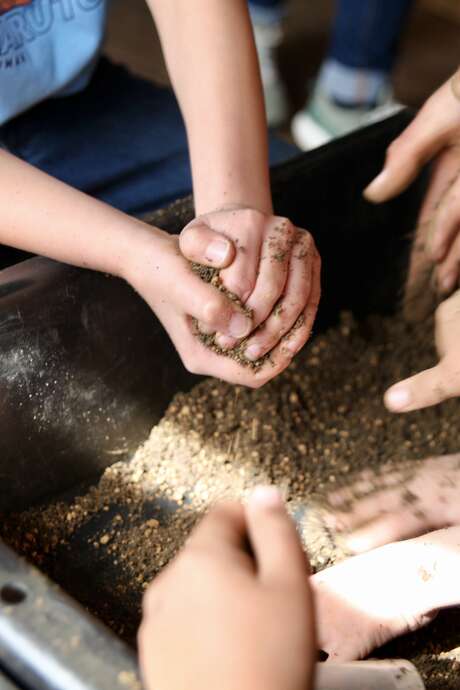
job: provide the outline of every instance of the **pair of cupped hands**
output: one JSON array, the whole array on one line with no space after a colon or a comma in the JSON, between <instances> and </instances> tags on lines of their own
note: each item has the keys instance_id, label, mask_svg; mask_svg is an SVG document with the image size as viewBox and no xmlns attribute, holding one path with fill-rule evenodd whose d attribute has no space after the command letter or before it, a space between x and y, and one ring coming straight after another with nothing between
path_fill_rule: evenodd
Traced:
<instances>
[{"instance_id":1,"label":"pair of cupped hands","mask_svg":"<svg viewBox=\"0 0 460 690\"><path fill-rule=\"evenodd\" d=\"M193 373L210 375L232 383L258 388L282 372L308 340L315 320L321 292L321 260L310 233L293 225L289 220L249 208L233 207L200 216L186 226L178 238L158 230L152 236L152 251L147 247L142 259L142 270L135 268L130 281L152 307L168 332L186 367ZM433 171L418 222L406 289L406 312L410 318L416 318L430 292L441 303L436 313L436 341L440 356L439 365L392 387L385 396L386 405L395 413L417 409L460 394L460 295L457 291L460 272L460 72L430 98L412 123L389 147L384 169L363 193L373 203L384 202L405 190L428 162L433 162ZM215 334L215 343L225 350L240 344L248 361L256 361L271 353L261 367L251 368L206 348L196 336L197 329L206 334ZM190 268L191 261L220 270L221 285L238 298L239 304L227 294L204 282Z\"/></svg>"},{"instance_id":2,"label":"pair of cupped hands","mask_svg":"<svg viewBox=\"0 0 460 690\"><path fill-rule=\"evenodd\" d=\"M320 279L321 261L311 234L294 226L288 219L250 208L232 207L201 215L186 226L178 237L153 228L142 253L140 265L132 267L127 278L153 309L167 331L187 369L193 373L212 376L233 383L257 388L284 370L309 338L320 298ZM196 335L200 333L214 336L214 342L222 350L229 350L239 346L249 364L261 360L270 352L270 358L260 367L245 366L206 347ZM219 270L219 279L225 291L203 281L191 266L191 262Z\"/></svg>"}]
</instances>

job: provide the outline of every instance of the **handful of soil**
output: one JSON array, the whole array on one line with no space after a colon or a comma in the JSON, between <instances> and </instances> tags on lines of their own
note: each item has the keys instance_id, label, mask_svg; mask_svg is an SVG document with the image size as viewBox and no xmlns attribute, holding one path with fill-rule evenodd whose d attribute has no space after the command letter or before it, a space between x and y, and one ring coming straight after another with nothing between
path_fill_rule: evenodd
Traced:
<instances>
[{"instance_id":1,"label":"handful of soil","mask_svg":"<svg viewBox=\"0 0 460 690\"><path fill-rule=\"evenodd\" d=\"M215 334L206 334L201 332L198 323L194 318L195 335L205 347L220 355L232 358L242 366L256 370L261 368L268 361L270 361L270 351L255 361L247 359L245 355L246 347L250 337L256 333L258 329L242 340L232 349L222 349L216 341ZM192 269L204 282L209 283L225 295L240 308L241 312L251 319L253 318L253 312L242 304L241 300L233 293L225 288L220 277L219 270L196 263L191 263ZM291 329L284 337L286 339L305 322L302 314ZM275 306L275 313L279 307Z\"/></svg>"},{"instance_id":2,"label":"handful of soil","mask_svg":"<svg viewBox=\"0 0 460 690\"><path fill-rule=\"evenodd\" d=\"M206 334L200 331L198 323L194 318L195 335L205 347L220 355L232 358L242 366L258 369L265 363L269 356L268 354L255 361L247 359L244 353L249 338L244 339L231 349L224 349L220 347L215 338L215 334ZM201 265L202 264L192 263L192 270L205 282L209 283L224 294L240 308L241 312L251 319L253 318L253 311L245 308L238 296L226 289L221 280L218 269Z\"/></svg>"}]
</instances>

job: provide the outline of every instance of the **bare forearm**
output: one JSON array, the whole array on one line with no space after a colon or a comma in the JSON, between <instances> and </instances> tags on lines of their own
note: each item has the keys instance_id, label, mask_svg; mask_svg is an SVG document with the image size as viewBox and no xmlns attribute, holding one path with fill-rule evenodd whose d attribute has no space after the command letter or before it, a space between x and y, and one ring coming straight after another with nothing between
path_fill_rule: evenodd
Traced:
<instances>
[{"instance_id":1,"label":"bare forearm","mask_svg":"<svg viewBox=\"0 0 460 690\"><path fill-rule=\"evenodd\" d=\"M0 151L0 243L12 246L68 263L117 275L124 275L124 265L133 249L133 244L148 232L144 224L60 182L7 153Z\"/></svg>"},{"instance_id":2,"label":"bare forearm","mask_svg":"<svg viewBox=\"0 0 460 690\"><path fill-rule=\"evenodd\" d=\"M258 64L247 7L245 0L148 0L158 26L169 71L185 119L191 156L196 210L199 214L226 206L237 205L253 207L267 213L272 212L269 186L266 124Z\"/></svg>"}]
</instances>

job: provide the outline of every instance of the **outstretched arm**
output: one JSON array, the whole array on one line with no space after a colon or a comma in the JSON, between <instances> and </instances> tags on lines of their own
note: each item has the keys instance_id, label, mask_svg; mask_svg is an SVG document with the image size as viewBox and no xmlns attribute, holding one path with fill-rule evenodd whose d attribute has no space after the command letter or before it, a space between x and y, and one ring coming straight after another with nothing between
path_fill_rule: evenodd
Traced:
<instances>
[{"instance_id":1,"label":"outstretched arm","mask_svg":"<svg viewBox=\"0 0 460 690\"><path fill-rule=\"evenodd\" d=\"M158 28L169 72L184 118L188 135L192 167L196 211L197 215L230 206L253 208L268 214L272 212L268 172L267 131L259 69L246 0L167 0L147 0Z\"/></svg>"}]
</instances>

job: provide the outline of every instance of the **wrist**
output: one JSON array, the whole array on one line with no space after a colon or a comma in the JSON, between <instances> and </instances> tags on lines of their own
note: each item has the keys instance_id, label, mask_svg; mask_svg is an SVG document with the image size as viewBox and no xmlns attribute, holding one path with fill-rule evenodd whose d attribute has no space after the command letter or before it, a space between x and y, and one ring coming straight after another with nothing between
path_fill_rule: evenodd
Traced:
<instances>
[{"instance_id":1,"label":"wrist","mask_svg":"<svg viewBox=\"0 0 460 690\"><path fill-rule=\"evenodd\" d=\"M207 210L200 210L198 206L195 206L196 218L214 213L233 211L250 210L257 211L271 217L274 213L271 199L262 203L257 204L246 202L230 202L226 201L213 207L208 207Z\"/></svg>"},{"instance_id":2,"label":"wrist","mask_svg":"<svg viewBox=\"0 0 460 690\"><path fill-rule=\"evenodd\" d=\"M115 274L129 283L134 287L139 284L140 280L148 269L154 276L153 266L155 257L158 256L159 244L164 231L132 218L132 222L126 232L123 244L123 250L120 254L120 259Z\"/></svg>"},{"instance_id":3,"label":"wrist","mask_svg":"<svg viewBox=\"0 0 460 690\"><path fill-rule=\"evenodd\" d=\"M267 174L266 179L263 184L258 183L255 189L253 184L247 179L247 184L232 190L228 189L220 189L216 190L212 185L206 185L194 184L194 194L195 212L197 216L222 210L243 209L248 208L257 210L268 215L273 215L273 205L267 170Z\"/></svg>"}]
</instances>

